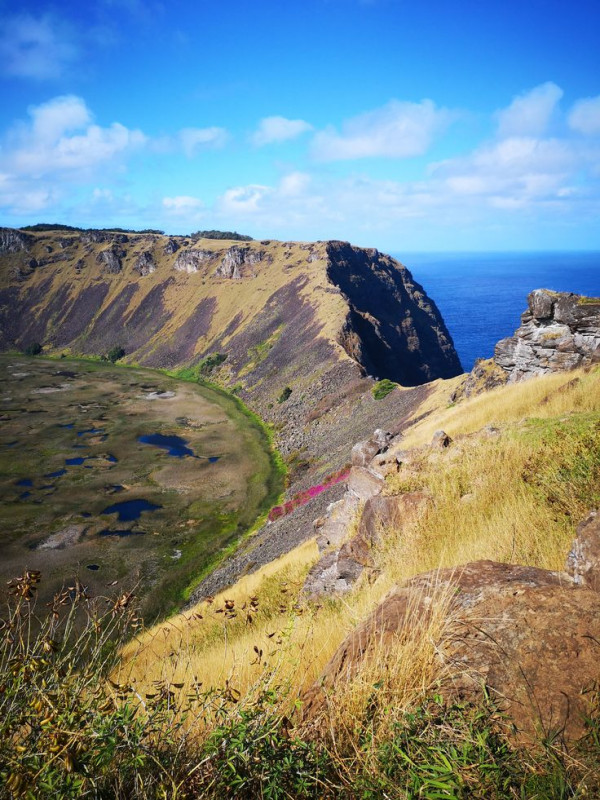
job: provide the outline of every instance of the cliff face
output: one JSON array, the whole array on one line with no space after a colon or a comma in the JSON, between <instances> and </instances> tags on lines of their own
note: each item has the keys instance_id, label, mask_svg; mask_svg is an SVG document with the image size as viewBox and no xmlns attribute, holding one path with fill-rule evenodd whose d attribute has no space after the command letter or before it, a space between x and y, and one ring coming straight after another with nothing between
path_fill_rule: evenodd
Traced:
<instances>
[{"instance_id":1,"label":"cliff face","mask_svg":"<svg viewBox=\"0 0 600 800\"><path fill-rule=\"evenodd\" d=\"M569 293L558 293L540 289L532 292L528 297L528 308L521 318L521 325L513 336L499 341L495 347L494 362L508 374L508 381L512 382L536 375L572 369L600 362L600 298L589 298Z\"/></svg>"},{"instance_id":2,"label":"cliff face","mask_svg":"<svg viewBox=\"0 0 600 800\"><path fill-rule=\"evenodd\" d=\"M388 377L408 387L460 373L460 364L448 333L434 304L401 264L372 250L363 250L342 242L244 242L100 231L27 233L0 229L0 349L21 348L38 341L48 352L102 355L117 345L126 349L125 361L164 368L200 365L206 357L220 355L208 363L209 378L237 392L241 398L274 424L283 453L307 453L301 460L337 466L347 455L347 443L357 437L356 424L365 435L375 425L374 414L383 415L380 424L390 425L406 412L406 400L398 390L379 404L370 396L374 378Z\"/></svg>"},{"instance_id":3,"label":"cliff face","mask_svg":"<svg viewBox=\"0 0 600 800\"><path fill-rule=\"evenodd\" d=\"M339 339L347 352L357 360L368 373L381 377L387 377L405 386L414 386L438 378L454 377L462 370L449 333L435 304L426 294L422 286L414 281L410 272L388 256L380 254L377 250L356 248L345 242L329 242L327 246L328 263L327 276L332 283L340 288L348 303L348 315Z\"/></svg>"}]
</instances>

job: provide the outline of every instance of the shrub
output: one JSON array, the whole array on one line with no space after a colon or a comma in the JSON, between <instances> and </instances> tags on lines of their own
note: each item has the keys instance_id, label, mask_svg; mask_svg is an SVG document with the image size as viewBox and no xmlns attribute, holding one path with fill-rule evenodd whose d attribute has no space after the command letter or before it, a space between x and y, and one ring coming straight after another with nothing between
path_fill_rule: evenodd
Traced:
<instances>
[{"instance_id":1,"label":"shrub","mask_svg":"<svg viewBox=\"0 0 600 800\"><path fill-rule=\"evenodd\" d=\"M199 362L198 368L199 374L205 376L211 374L213 370L222 364L227 358L227 354L219 353L218 353L207 356Z\"/></svg>"},{"instance_id":2,"label":"shrub","mask_svg":"<svg viewBox=\"0 0 600 800\"><path fill-rule=\"evenodd\" d=\"M125 355L125 349L121 346L115 346L108 352L106 357L112 364L119 360Z\"/></svg>"},{"instance_id":3,"label":"shrub","mask_svg":"<svg viewBox=\"0 0 600 800\"><path fill-rule=\"evenodd\" d=\"M389 394L396 388L397 384L390 380L386 378L379 381L373 386L372 391L373 396L375 400L380 400L384 398Z\"/></svg>"},{"instance_id":4,"label":"shrub","mask_svg":"<svg viewBox=\"0 0 600 800\"><path fill-rule=\"evenodd\" d=\"M277 402L281 404L282 403L286 402L288 400L292 393L292 389L288 386L286 386L283 390L278 398Z\"/></svg>"},{"instance_id":5,"label":"shrub","mask_svg":"<svg viewBox=\"0 0 600 800\"><path fill-rule=\"evenodd\" d=\"M42 352L42 345L38 342L34 342L27 345L24 349L24 354L30 356L36 356Z\"/></svg>"}]
</instances>

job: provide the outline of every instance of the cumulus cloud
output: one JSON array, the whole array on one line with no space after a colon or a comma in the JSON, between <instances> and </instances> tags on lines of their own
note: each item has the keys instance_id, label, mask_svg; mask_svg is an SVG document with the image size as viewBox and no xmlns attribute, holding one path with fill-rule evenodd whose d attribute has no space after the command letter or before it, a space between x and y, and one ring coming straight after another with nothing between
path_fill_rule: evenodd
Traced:
<instances>
[{"instance_id":1,"label":"cumulus cloud","mask_svg":"<svg viewBox=\"0 0 600 800\"><path fill-rule=\"evenodd\" d=\"M67 65L77 57L78 51L67 28L61 23L48 14L37 18L29 14L18 14L4 19L0 36L0 67L4 73L15 77L42 80L59 78Z\"/></svg>"},{"instance_id":2,"label":"cumulus cloud","mask_svg":"<svg viewBox=\"0 0 600 800\"><path fill-rule=\"evenodd\" d=\"M431 100L426 99L419 103L405 102L393 100L381 108L370 111L346 121L342 126L342 132L338 133L335 128L330 127L316 134L313 141L313 154L318 160L327 161L355 159L373 157L405 158L424 154L429 148L435 136L445 129L455 116L447 109L437 107Z\"/></svg>"},{"instance_id":3,"label":"cumulus cloud","mask_svg":"<svg viewBox=\"0 0 600 800\"><path fill-rule=\"evenodd\" d=\"M570 112L568 118L568 122L571 129L586 135L593 135L600 134L600 96L582 99L575 103Z\"/></svg>"},{"instance_id":4,"label":"cumulus cloud","mask_svg":"<svg viewBox=\"0 0 600 800\"><path fill-rule=\"evenodd\" d=\"M225 214L237 214L242 213L255 212L259 210L265 197L270 196L274 190L270 187L262 185L253 184L251 185L231 188L225 191L218 204L221 212Z\"/></svg>"},{"instance_id":5,"label":"cumulus cloud","mask_svg":"<svg viewBox=\"0 0 600 800\"><path fill-rule=\"evenodd\" d=\"M92 114L83 99L72 95L58 97L29 109L29 119L16 124L11 128L0 143L0 174L4 177L0 184L0 206L14 211L39 211L56 203L58 197L65 194L67 185L84 184L101 168L116 170L127 156L145 146L147 138L140 130L131 130L116 122L104 128L94 123Z\"/></svg>"},{"instance_id":6,"label":"cumulus cloud","mask_svg":"<svg viewBox=\"0 0 600 800\"><path fill-rule=\"evenodd\" d=\"M274 143L279 143L294 139L307 132L313 130L313 126L301 119L292 120L281 116L273 116L262 119L260 122L258 128L252 137L252 141L255 146L262 146Z\"/></svg>"},{"instance_id":7,"label":"cumulus cloud","mask_svg":"<svg viewBox=\"0 0 600 800\"><path fill-rule=\"evenodd\" d=\"M58 172L65 178L76 173L80 176L107 162L111 162L118 156L142 146L146 143L146 136L139 130L130 130L118 122L104 128L93 123L91 112L81 98L70 95L55 98L41 105L29 109L30 122L15 126L7 138L0 161L7 169L19 175L38 179Z\"/></svg>"},{"instance_id":8,"label":"cumulus cloud","mask_svg":"<svg viewBox=\"0 0 600 800\"><path fill-rule=\"evenodd\" d=\"M208 148L218 148L224 146L230 136L225 129L218 127L209 127L207 128L186 128L181 130L178 135L179 142L185 154L188 158L192 158L197 155L199 151Z\"/></svg>"},{"instance_id":9,"label":"cumulus cloud","mask_svg":"<svg viewBox=\"0 0 600 800\"><path fill-rule=\"evenodd\" d=\"M498 127L498 133L500 137L517 136L540 136L545 132L552 116L563 94L562 89L552 82L547 82L515 98L509 106L497 113Z\"/></svg>"},{"instance_id":10,"label":"cumulus cloud","mask_svg":"<svg viewBox=\"0 0 600 800\"><path fill-rule=\"evenodd\" d=\"M527 206L540 201L548 202L565 196L564 191L580 160L568 143L555 139L537 139L530 137L511 137L500 141L483 145L468 156L444 161L431 168L431 178L440 184L440 188L457 196L477 198L499 208L514 208Z\"/></svg>"},{"instance_id":11,"label":"cumulus cloud","mask_svg":"<svg viewBox=\"0 0 600 800\"><path fill-rule=\"evenodd\" d=\"M190 215L196 215L203 207L203 202L198 198L191 196L182 195L171 197L163 197L162 204L164 210L173 216L186 217Z\"/></svg>"}]
</instances>

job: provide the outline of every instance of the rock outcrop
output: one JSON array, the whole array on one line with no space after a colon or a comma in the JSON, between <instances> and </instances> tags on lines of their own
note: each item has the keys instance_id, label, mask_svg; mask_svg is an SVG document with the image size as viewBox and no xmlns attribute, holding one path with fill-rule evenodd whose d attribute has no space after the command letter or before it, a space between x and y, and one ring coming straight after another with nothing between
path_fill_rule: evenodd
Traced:
<instances>
[{"instance_id":1,"label":"rock outcrop","mask_svg":"<svg viewBox=\"0 0 600 800\"><path fill-rule=\"evenodd\" d=\"M600 298L589 298L569 293L558 293L540 289L532 292L528 297L528 310L522 315L521 324L513 336L499 341L495 347L494 362L508 374L508 381L513 382L536 375L567 370L600 362Z\"/></svg>"},{"instance_id":2,"label":"rock outcrop","mask_svg":"<svg viewBox=\"0 0 600 800\"><path fill-rule=\"evenodd\" d=\"M352 465L346 483L346 491L342 498L328 507L325 515L314 521L314 528L321 557L309 572L304 585L305 594L313 598L328 594L342 594L349 591L364 572L370 577L376 577L377 571L372 550L380 544L387 529L406 530L417 521L425 511L430 499L426 493L418 491L384 496L385 475L398 471L400 464L398 445L401 439L379 429L367 440L356 444L352 449Z\"/></svg>"},{"instance_id":3,"label":"rock outcrop","mask_svg":"<svg viewBox=\"0 0 600 800\"><path fill-rule=\"evenodd\" d=\"M426 573L393 590L370 617L346 639L327 666L320 681L311 688L305 698L305 714L314 717L325 707L338 681L352 680L375 647L380 655L406 637L419 636L429 625L434 607L444 616L434 629L441 631L435 645L444 696L475 700L485 685L512 720L521 738L527 740L540 735L556 735L568 742L580 738L585 731L584 722L589 700L585 693L600 678L600 595L587 586L577 585L568 575L525 566L479 561L455 568Z\"/></svg>"},{"instance_id":4,"label":"rock outcrop","mask_svg":"<svg viewBox=\"0 0 600 800\"><path fill-rule=\"evenodd\" d=\"M134 270L142 276L146 276L156 271L156 265L151 251L147 250L141 253L137 259L134 266Z\"/></svg>"},{"instance_id":5,"label":"rock outcrop","mask_svg":"<svg viewBox=\"0 0 600 800\"><path fill-rule=\"evenodd\" d=\"M577 528L577 535L567 558L567 571L576 584L588 587L600 593L600 517L597 511L593 511Z\"/></svg>"},{"instance_id":6,"label":"rock outcrop","mask_svg":"<svg viewBox=\"0 0 600 800\"><path fill-rule=\"evenodd\" d=\"M179 253L173 265L174 269L181 272L194 273L198 272L204 264L214 259L215 254L209 251L198 249L192 250L185 250Z\"/></svg>"},{"instance_id":7,"label":"rock outcrop","mask_svg":"<svg viewBox=\"0 0 600 800\"><path fill-rule=\"evenodd\" d=\"M124 254L119 248L113 245L112 247L101 251L98 255L98 262L102 264L105 272L109 274L115 275L120 273L122 269L122 264L121 259Z\"/></svg>"},{"instance_id":8,"label":"rock outcrop","mask_svg":"<svg viewBox=\"0 0 600 800\"><path fill-rule=\"evenodd\" d=\"M260 263L263 259L265 255L263 251L258 251L247 247L233 246L227 250L221 262L215 271L215 276L238 280L242 279L243 267L246 266L251 267Z\"/></svg>"},{"instance_id":9,"label":"rock outcrop","mask_svg":"<svg viewBox=\"0 0 600 800\"><path fill-rule=\"evenodd\" d=\"M34 241L33 237L20 231L8 228L0 228L0 254L12 254L27 251L30 245Z\"/></svg>"}]
</instances>

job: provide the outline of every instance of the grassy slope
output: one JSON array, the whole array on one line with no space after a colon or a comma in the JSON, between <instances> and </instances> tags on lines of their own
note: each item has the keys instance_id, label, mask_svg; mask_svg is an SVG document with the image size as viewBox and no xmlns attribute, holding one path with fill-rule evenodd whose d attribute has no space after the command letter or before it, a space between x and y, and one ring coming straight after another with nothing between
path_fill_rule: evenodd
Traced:
<instances>
[{"instance_id":1,"label":"grassy slope","mask_svg":"<svg viewBox=\"0 0 600 800\"><path fill-rule=\"evenodd\" d=\"M291 553L282 563L280 574L269 564L262 586L259 573L226 592L226 598L236 600L236 609L254 594L260 598L260 609L249 626L243 613L228 620L214 611L223 604L225 596L171 620L171 627L147 631L139 642L127 651L127 665L140 681L168 676L173 666L168 654L177 651L177 676L201 675L206 685L221 685L228 678L243 692L252 685L257 673L253 648L272 651L272 631L285 631L286 655L281 660L282 674L291 681L294 694L316 678L343 638L368 611L378 604L391 585L427 570L483 558L538 566L561 570L578 522L588 509L600 503L600 371L550 376L502 388L452 407L446 407L451 382L437 384L437 409L409 430L403 445L414 447L414 463L389 480L388 493L426 489L433 497L429 514L411 531L384 531L384 544L376 558L383 573L373 585L361 582L349 597L326 600L321 608L305 608L299 592L304 576L318 554L308 544ZM453 447L439 453L422 446L440 426L456 438ZM497 433L484 430L489 424L499 428ZM148 667L148 653L152 653L152 669Z\"/></svg>"}]
</instances>

